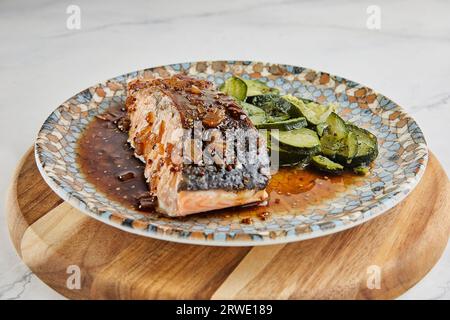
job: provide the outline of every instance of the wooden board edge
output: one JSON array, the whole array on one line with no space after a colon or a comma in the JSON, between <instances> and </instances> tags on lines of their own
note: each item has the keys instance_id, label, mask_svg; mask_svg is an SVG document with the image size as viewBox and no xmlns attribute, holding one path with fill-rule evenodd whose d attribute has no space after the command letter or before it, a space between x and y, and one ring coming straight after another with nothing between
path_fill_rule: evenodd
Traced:
<instances>
[{"instance_id":1,"label":"wooden board edge","mask_svg":"<svg viewBox=\"0 0 450 320\"><path fill-rule=\"evenodd\" d=\"M6 211L6 220L10 238L12 243L16 250L19 256L22 257L21 244L22 238L24 234L29 226L26 221L22 214L18 200L18 189L17 191L19 177L24 164L27 160L30 154L34 152L34 146L31 146L24 154L19 161L19 162L14 171L14 173L11 179L11 182L7 190L6 203L5 209Z\"/></svg>"},{"instance_id":2,"label":"wooden board edge","mask_svg":"<svg viewBox=\"0 0 450 320\"><path fill-rule=\"evenodd\" d=\"M21 244L24 235L28 228L30 227L22 216L17 198L18 194L17 186L20 173L23 165L30 153L32 153L34 148L32 146L23 156L15 170L7 195L6 210L6 216L11 240L19 256L22 256ZM424 271L422 275L418 274L416 279L412 279L408 284L404 284L397 288L392 288L387 295L374 297L358 297L364 299L388 299L395 298L404 293L412 287L431 271L442 255L448 243L443 241L433 262L430 262L430 266ZM438 159L430 152L430 159L433 158L437 166L441 168L446 178L446 182L444 187L447 191L447 196L445 201L446 205L443 205L441 210L446 210L450 201L450 183L444 170ZM224 282L213 295L211 299L218 299L223 298L223 294L227 293L227 284ZM252 248L247 255L236 267L229 276L242 275L242 270L238 270L248 256L256 249ZM66 297L79 299L81 296L68 296L66 292L61 292L58 290L54 289ZM450 225L447 231L447 241L450 234ZM231 281L234 279L228 279L226 281Z\"/></svg>"}]
</instances>

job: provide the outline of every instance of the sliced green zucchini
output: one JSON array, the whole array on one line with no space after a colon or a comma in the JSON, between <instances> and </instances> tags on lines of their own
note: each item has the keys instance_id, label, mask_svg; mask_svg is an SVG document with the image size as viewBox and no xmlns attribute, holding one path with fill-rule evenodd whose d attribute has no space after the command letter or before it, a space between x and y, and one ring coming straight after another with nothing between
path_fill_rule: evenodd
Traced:
<instances>
[{"instance_id":1,"label":"sliced green zucchini","mask_svg":"<svg viewBox=\"0 0 450 320\"><path fill-rule=\"evenodd\" d=\"M273 93L274 94L278 94L279 90L275 88L268 87L265 83L258 80L255 80L241 79L246 83L247 87L247 97L269 94Z\"/></svg>"},{"instance_id":2,"label":"sliced green zucchini","mask_svg":"<svg viewBox=\"0 0 450 320\"><path fill-rule=\"evenodd\" d=\"M313 102L309 102L305 104L302 100L294 96L290 95L286 95L281 97L298 108L299 112L307 119L307 121L313 125L317 125L326 121L328 117L335 109L334 105L323 105Z\"/></svg>"},{"instance_id":3,"label":"sliced green zucchini","mask_svg":"<svg viewBox=\"0 0 450 320\"><path fill-rule=\"evenodd\" d=\"M307 126L307 122L305 118L303 117L297 117L299 118L295 118L277 122L268 122L256 125L257 128L262 129L278 129L284 131L286 131L296 129L303 128Z\"/></svg>"},{"instance_id":4,"label":"sliced green zucchini","mask_svg":"<svg viewBox=\"0 0 450 320\"><path fill-rule=\"evenodd\" d=\"M345 154L347 158L348 159L352 159L357 155L358 149L358 142L356 134L353 132L349 132L349 133L347 136L347 141L345 149Z\"/></svg>"},{"instance_id":5,"label":"sliced green zucchini","mask_svg":"<svg viewBox=\"0 0 450 320\"><path fill-rule=\"evenodd\" d=\"M337 161L346 165L350 165L355 157L358 151L358 142L356 134L350 131L347 136L347 137L343 139L340 149L336 152L336 156L335 156Z\"/></svg>"},{"instance_id":6,"label":"sliced green zucchini","mask_svg":"<svg viewBox=\"0 0 450 320\"><path fill-rule=\"evenodd\" d=\"M326 134L330 134L334 136L338 140L342 139L346 137L349 131L344 120L337 115L337 114L333 112L327 117L326 121L327 127L325 131Z\"/></svg>"},{"instance_id":7,"label":"sliced green zucchini","mask_svg":"<svg viewBox=\"0 0 450 320\"><path fill-rule=\"evenodd\" d=\"M311 161L312 165L318 169L325 172L337 174L342 172L344 168L341 164L334 162L331 160L321 155L316 155L311 158Z\"/></svg>"},{"instance_id":8,"label":"sliced green zucchini","mask_svg":"<svg viewBox=\"0 0 450 320\"><path fill-rule=\"evenodd\" d=\"M322 137L324 131L327 126L326 122L322 123L319 123L316 127L316 131L319 137Z\"/></svg>"},{"instance_id":9,"label":"sliced green zucchini","mask_svg":"<svg viewBox=\"0 0 450 320\"><path fill-rule=\"evenodd\" d=\"M321 149L323 154L344 165L350 167L358 166L372 162L376 158L378 154L377 140L375 136L366 130L358 127L352 124L345 124L345 129L343 126L343 120L333 113L332 113L327 120L328 125L321 138Z\"/></svg>"},{"instance_id":10,"label":"sliced green zucchini","mask_svg":"<svg viewBox=\"0 0 450 320\"><path fill-rule=\"evenodd\" d=\"M328 117L326 121L326 127L323 131L322 137L320 139L321 145L321 149L323 154L329 157L334 158L337 153L344 148L345 148L348 131L345 121L339 117L336 113L332 112Z\"/></svg>"},{"instance_id":11,"label":"sliced green zucchini","mask_svg":"<svg viewBox=\"0 0 450 320\"><path fill-rule=\"evenodd\" d=\"M291 117L287 114L277 114L279 115L271 116L272 115L267 116L267 122L271 123L275 123L288 120Z\"/></svg>"},{"instance_id":12,"label":"sliced green zucchini","mask_svg":"<svg viewBox=\"0 0 450 320\"><path fill-rule=\"evenodd\" d=\"M377 138L373 134L366 130L362 128L356 126L352 124L347 124L348 129L353 133L354 133L357 139L357 151L351 162L351 166L358 166L362 164L367 164L373 161L378 155L378 147Z\"/></svg>"},{"instance_id":13,"label":"sliced green zucchini","mask_svg":"<svg viewBox=\"0 0 450 320\"><path fill-rule=\"evenodd\" d=\"M311 155L310 157L309 155L305 157L298 162L294 164L297 168L304 169L311 163Z\"/></svg>"},{"instance_id":14,"label":"sliced green zucchini","mask_svg":"<svg viewBox=\"0 0 450 320\"><path fill-rule=\"evenodd\" d=\"M270 150L271 161L273 161L273 152L277 152L278 156L279 166L293 166L295 165L303 168L307 166L310 162L310 155L295 152L286 150L284 148L280 147L279 143L273 144L271 143L270 130L266 131L267 135L266 141L269 152Z\"/></svg>"},{"instance_id":15,"label":"sliced green zucchini","mask_svg":"<svg viewBox=\"0 0 450 320\"><path fill-rule=\"evenodd\" d=\"M244 101L246 99L247 93L247 86L245 82L241 79L233 76L226 80L224 84L218 89L227 95L231 96L240 101Z\"/></svg>"},{"instance_id":16,"label":"sliced green zucchini","mask_svg":"<svg viewBox=\"0 0 450 320\"><path fill-rule=\"evenodd\" d=\"M265 123L267 121L266 114L262 109L255 106L251 104L241 101L238 102L241 106L243 110L247 115L251 121L255 126Z\"/></svg>"},{"instance_id":17,"label":"sliced green zucchini","mask_svg":"<svg viewBox=\"0 0 450 320\"><path fill-rule=\"evenodd\" d=\"M243 101L239 101L239 104L247 115L249 116L258 115L265 115L265 111L260 108L249 103L247 103Z\"/></svg>"},{"instance_id":18,"label":"sliced green zucchini","mask_svg":"<svg viewBox=\"0 0 450 320\"><path fill-rule=\"evenodd\" d=\"M253 125L257 126L265 123L267 119L266 119L265 115L255 115L253 116L249 116L250 121L254 124Z\"/></svg>"},{"instance_id":19,"label":"sliced green zucchini","mask_svg":"<svg viewBox=\"0 0 450 320\"><path fill-rule=\"evenodd\" d=\"M288 151L293 152L310 155L316 155L320 150L320 141L315 131L306 128L302 128L289 131L282 131L278 132L278 137L272 133L270 134L279 141L280 147Z\"/></svg>"},{"instance_id":20,"label":"sliced green zucchini","mask_svg":"<svg viewBox=\"0 0 450 320\"><path fill-rule=\"evenodd\" d=\"M247 97L247 102L248 102L262 109L266 112L268 116L277 117L281 116L298 117L302 116L298 109L292 104L286 100L281 98L281 96L274 94L267 94L265 95L260 95L252 97Z\"/></svg>"},{"instance_id":21,"label":"sliced green zucchini","mask_svg":"<svg viewBox=\"0 0 450 320\"><path fill-rule=\"evenodd\" d=\"M329 134L324 134L320 139L321 147L321 151L324 155L333 159L337 153L343 146L344 145L342 141L338 140L333 136Z\"/></svg>"},{"instance_id":22,"label":"sliced green zucchini","mask_svg":"<svg viewBox=\"0 0 450 320\"><path fill-rule=\"evenodd\" d=\"M279 165L284 166L290 166L299 164L306 165L309 163L309 156L304 154L294 152L290 151L284 149L279 146L272 145L270 149L270 153L272 158L274 152L278 152L278 155Z\"/></svg>"}]
</instances>

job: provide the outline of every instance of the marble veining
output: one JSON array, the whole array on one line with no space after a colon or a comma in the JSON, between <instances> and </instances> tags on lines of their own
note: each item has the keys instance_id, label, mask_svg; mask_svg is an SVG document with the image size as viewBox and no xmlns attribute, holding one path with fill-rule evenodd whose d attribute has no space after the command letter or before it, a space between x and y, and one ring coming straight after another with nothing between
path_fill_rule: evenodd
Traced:
<instances>
[{"instance_id":1,"label":"marble veining","mask_svg":"<svg viewBox=\"0 0 450 320\"><path fill-rule=\"evenodd\" d=\"M15 300L20 299L25 291L28 287L30 283L33 274L30 270L21 274L19 278L11 282L4 285L0 286L0 299Z\"/></svg>"},{"instance_id":2,"label":"marble veining","mask_svg":"<svg viewBox=\"0 0 450 320\"><path fill-rule=\"evenodd\" d=\"M430 98L428 103L426 103L418 105L412 105L410 109L410 110L414 111L423 110L431 110L435 111L437 109L446 109L444 108L450 109L450 93L446 92L448 93L443 93L436 96Z\"/></svg>"}]
</instances>

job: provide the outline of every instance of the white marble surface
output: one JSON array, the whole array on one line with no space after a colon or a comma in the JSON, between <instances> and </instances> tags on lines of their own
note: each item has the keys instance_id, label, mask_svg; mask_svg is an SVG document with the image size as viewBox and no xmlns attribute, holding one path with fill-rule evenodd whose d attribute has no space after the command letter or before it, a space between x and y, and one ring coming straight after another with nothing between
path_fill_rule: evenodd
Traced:
<instances>
[{"instance_id":1,"label":"white marble surface","mask_svg":"<svg viewBox=\"0 0 450 320\"><path fill-rule=\"evenodd\" d=\"M205 59L245 59L285 63L304 66L337 74L367 85L388 96L408 110L416 119L425 133L430 147L448 172L450 168L450 152L447 127L450 122L450 21L448 17L450 2L441 0L421 1L354 0L336 1L252 0L202 1L133 1L65 1L47 0L29 1L5 0L0 2L0 193L3 200L14 168L18 160L31 144L39 127L49 113L68 97L97 82L129 71L162 64ZM57 299L62 297L37 279L18 259L8 238L3 205L0 220L0 299ZM450 299L450 248L446 252L434 269L419 283L400 298ZM81 9L81 30L66 29L66 9L69 4L78 4ZM367 7L374 4L381 8L381 30L370 30L366 27Z\"/></svg>"}]
</instances>

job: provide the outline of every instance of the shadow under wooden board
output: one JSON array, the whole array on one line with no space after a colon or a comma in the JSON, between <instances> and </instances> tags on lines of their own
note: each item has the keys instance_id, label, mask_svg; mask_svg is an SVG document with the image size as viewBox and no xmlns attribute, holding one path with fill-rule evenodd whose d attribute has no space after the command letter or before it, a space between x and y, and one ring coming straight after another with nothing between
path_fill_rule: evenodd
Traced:
<instances>
[{"instance_id":1,"label":"shadow under wooden board","mask_svg":"<svg viewBox=\"0 0 450 320\"><path fill-rule=\"evenodd\" d=\"M216 247L181 244L152 239L127 233L92 219L63 201L48 187L39 174L32 149L26 154L19 165L11 186L7 203L8 223L12 242L24 262L45 283L68 298L83 299L384 299L397 297L423 278L438 260L446 246L450 229L449 180L436 158L431 154L426 171L419 185L404 201L387 213L357 227L328 236L294 243L257 247ZM79 266L81 273L81 288L72 290L67 287L68 267ZM380 283L377 289L378 270Z\"/></svg>"}]
</instances>

